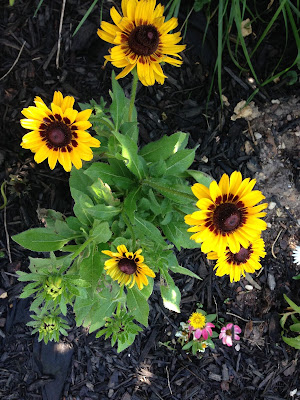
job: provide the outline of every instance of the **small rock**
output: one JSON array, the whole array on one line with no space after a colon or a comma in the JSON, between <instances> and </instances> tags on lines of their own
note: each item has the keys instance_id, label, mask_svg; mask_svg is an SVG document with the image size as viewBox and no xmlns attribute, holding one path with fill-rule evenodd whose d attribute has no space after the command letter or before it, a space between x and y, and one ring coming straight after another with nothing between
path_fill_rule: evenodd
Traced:
<instances>
[{"instance_id":1,"label":"small rock","mask_svg":"<svg viewBox=\"0 0 300 400\"><path fill-rule=\"evenodd\" d=\"M276 285L276 283L275 278L273 274L269 273L268 276L267 280L269 288L273 291L275 289Z\"/></svg>"}]
</instances>

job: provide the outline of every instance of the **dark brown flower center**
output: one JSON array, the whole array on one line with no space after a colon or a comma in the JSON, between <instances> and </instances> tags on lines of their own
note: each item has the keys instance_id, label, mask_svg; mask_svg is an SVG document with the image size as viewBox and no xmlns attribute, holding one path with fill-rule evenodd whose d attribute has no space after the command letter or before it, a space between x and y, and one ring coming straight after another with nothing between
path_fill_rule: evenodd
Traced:
<instances>
[{"instance_id":1,"label":"dark brown flower center","mask_svg":"<svg viewBox=\"0 0 300 400\"><path fill-rule=\"evenodd\" d=\"M246 249L243 247L241 247L239 252L235 254L232 254L234 260L236 264L239 264L244 263L249 259L252 252L251 250L251 246L250 245L248 249Z\"/></svg>"},{"instance_id":2,"label":"dark brown flower center","mask_svg":"<svg viewBox=\"0 0 300 400\"><path fill-rule=\"evenodd\" d=\"M152 54L157 50L159 43L159 33L156 28L152 25L140 25L133 29L129 36L128 40L128 44L130 48L135 54L143 56L148 56Z\"/></svg>"},{"instance_id":3,"label":"dark brown flower center","mask_svg":"<svg viewBox=\"0 0 300 400\"><path fill-rule=\"evenodd\" d=\"M131 275L135 273L137 269L137 265L136 264L133 260L126 258L119 260L118 266L121 271L126 274Z\"/></svg>"},{"instance_id":4,"label":"dark brown flower center","mask_svg":"<svg viewBox=\"0 0 300 400\"><path fill-rule=\"evenodd\" d=\"M57 121L56 121L49 124L46 130L46 137L48 141L53 147L58 148L66 146L70 143L72 138L72 134L70 129L65 123Z\"/></svg>"},{"instance_id":5,"label":"dark brown flower center","mask_svg":"<svg viewBox=\"0 0 300 400\"><path fill-rule=\"evenodd\" d=\"M220 231L227 232L231 232L237 229L240 224L242 219L242 215L241 211L235 204L229 203L225 203L218 205L214 212L213 219L214 224Z\"/></svg>"},{"instance_id":6,"label":"dark brown flower center","mask_svg":"<svg viewBox=\"0 0 300 400\"><path fill-rule=\"evenodd\" d=\"M226 330L226 332L225 332L227 336L232 336L232 333L231 328L230 330Z\"/></svg>"}]
</instances>

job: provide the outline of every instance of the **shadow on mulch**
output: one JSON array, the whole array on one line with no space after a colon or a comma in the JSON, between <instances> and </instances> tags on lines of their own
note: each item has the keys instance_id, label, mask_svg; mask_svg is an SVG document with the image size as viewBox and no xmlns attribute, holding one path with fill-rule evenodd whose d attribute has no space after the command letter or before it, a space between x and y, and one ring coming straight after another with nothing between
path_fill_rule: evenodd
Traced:
<instances>
[{"instance_id":1,"label":"shadow on mulch","mask_svg":"<svg viewBox=\"0 0 300 400\"><path fill-rule=\"evenodd\" d=\"M0 215L1 223L0 246L5 255L0 260L0 398L22 400L91 399L144 400L172 399L177 400L282 399L297 398L295 390L300 388L297 366L299 353L281 341L279 319L286 306L283 297L283 292L299 304L299 289L291 278L297 272L291 258L291 235L296 242L300 239L293 215L286 212L267 215L271 228L265 236L268 255L263 261L263 271L254 279L257 285L249 289L249 282L243 279L238 283L230 285L228 277L216 278L212 270L212 265L199 251L183 250L178 254L179 263L203 277L202 282L174 274L174 279L182 294L181 314L177 315L164 308L156 285L150 301L149 327L142 332L131 347L120 354L101 338L96 340L86 329L75 327L72 315L68 316L72 328L68 336L59 343L40 344L25 325L29 318L30 300L17 299L24 285L16 280L16 270L26 270L29 256L37 256L12 242L8 237L40 224L38 209L51 208L68 215L72 214L72 201L68 187L68 175L58 166L51 174L46 162L36 165L30 152L20 148L21 139L25 132L19 125L20 111L31 104L36 95L40 95L49 103L55 89L71 95L82 102L103 97L109 102L111 67L101 68L108 46L96 36L98 9L93 12L74 39L70 35L88 7L74 0L69 0L66 5L58 70L56 66L57 36L62 2L55 0L42 6L36 19L31 18L36 5L33 1L16 0L15 6L1 5L0 38L2 61L0 68L0 100L1 113L0 140L0 181L6 180L10 182L7 193L8 205ZM234 106L242 99L247 99L253 91L246 81L239 84L229 59L223 75L224 93L232 104L221 111L218 96L214 93L206 109L206 100L216 53L215 33L209 29L206 47L200 46L203 35L199 22L204 18L201 14L191 16L183 67L164 66L168 78L164 86L145 87L139 86L137 100L139 115L141 145L178 130L190 132L190 146L199 145L194 167L219 179L224 172L241 171L244 177L252 177L261 170L260 148L255 144L245 120L230 121ZM175 332L194 310L198 301L209 312L218 312L219 318L237 323L244 331L238 347L226 348L216 339L216 348L205 352L202 359L184 353L174 339ZM288 88L283 85L274 85L255 98L256 104L261 108L273 98L288 98L297 91L297 86ZM265 53L280 49L280 37L277 30L277 44L268 44ZM130 90L130 76L120 82L127 94ZM299 171L298 158L294 156L294 177ZM286 227L277 243L276 237L282 224ZM269 69L269 65L259 62L257 67ZM247 151L246 141L251 144L253 152ZM107 20L109 4L103 8ZM4 77L16 60L13 69Z\"/></svg>"}]
</instances>

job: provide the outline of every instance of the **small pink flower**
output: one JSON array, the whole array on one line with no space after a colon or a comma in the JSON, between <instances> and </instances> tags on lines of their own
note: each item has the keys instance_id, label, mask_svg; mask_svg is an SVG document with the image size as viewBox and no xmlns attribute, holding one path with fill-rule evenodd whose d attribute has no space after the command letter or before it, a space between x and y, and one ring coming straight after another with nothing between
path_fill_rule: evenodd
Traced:
<instances>
[{"instance_id":1,"label":"small pink flower","mask_svg":"<svg viewBox=\"0 0 300 400\"><path fill-rule=\"evenodd\" d=\"M232 330L233 332L235 341L236 340L240 340L240 338L237 334L241 333L241 328L237 325L233 325L232 323L228 323L226 326L221 329L221 332L219 336L219 339L222 339L222 343L227 345L228 346L232 346L233 342L232 341Z\"/></svg>"},{"instance_id":2,"label":"small pink flower","mask_svg":"<svg viewBox=\"0 0 300 400\"><path fill-rule=\"evenodd\" d=\"M209 336L212 336L212 329L210 329L215 327L215 325L209 322L205 324L205 325L201 330L200 328L194 329L190 324L189 326L189 330L191 331L193 330L194 335L194 339L200 339L201 337L202 336L204 340L207 340Z\"/></svg>"}]
</instances>

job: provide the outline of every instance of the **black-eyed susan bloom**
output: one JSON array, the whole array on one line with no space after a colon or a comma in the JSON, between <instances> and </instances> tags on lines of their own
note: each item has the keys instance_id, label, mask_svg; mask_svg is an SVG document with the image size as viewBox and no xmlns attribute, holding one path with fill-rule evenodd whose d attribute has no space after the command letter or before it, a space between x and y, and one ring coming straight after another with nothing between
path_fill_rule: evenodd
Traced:
<instances>
[{"instance_id":1,"label":"black-eyed susan bloom","mask_svg":"<svg viewBox=\"0 0 300 400\"><path fill-rule=\"evenodd\" d=\"M219 183L213 181L208 188L198 182L192 186L192 190L195 196L199 199L196 205L200 210L186 216L185 219L186 224L193 226L187 230L194 233L190 238L198 243L202 243L201 250L205 253L212 251L223 254L228 246L232 253L238 253L241 247L248 248L249 244L252 240L260 235L261 231L266 229L267 225L266 222L260 219L267 213L261 211L267 207L267 203L256 205L265 197L259 190L252 190L257 180L248 178L243 180L240 172L234 171L229 178L227 174L223 175Z\"/></svg>"},{"instance_id":2,"label":"black-eyed susan bloom","mask_svg":"<svg viewBox=\"0 0 300 400\"><path fill-rule=\"evenodd\" d=\"M66 171L70 171L73 163L78 170L82 167L82 160L89 161L93 158L91 147L100 147L100 142L85 131L92 126L88 120L91 114L92 110L86 110L79 112L73 108L75 100L72 96L63 97L62 92L56 91L54 94L51 109L47 107L43 100L39 97L34 98L35 106L31 106L22 110L22 113L27 119L21 119L21 124L25 129L29 129L32 131L23 136L21 146L26 149L30 149L35 155L34 159L38 164L48 158L49 167L53 169L58 161Z\"/></svg>"},{"instance_id":3,"label":"black-eyed susan bloom","mask_svg":"<svg viewBox=\"0 0 300 400\"><path fill-rule=\"evenodd\" d=\"M124 77L132 70L137 67L138 78L144 86L150 86L156 82L163 84L166 77L163 72L160 63L165 62L179 67L182 63L181 58L178 53L184 50L186 46L176 44L181 41L180 32L170 34L169 32L177 27L178 23L177 18L172 18L166 22L163 15L164 7L160 4L156 5L156 0L122 0L121 4L123 16L119 14L115 7L111 8L110 12L114 25L103 21L98 32L100 38L114 45L110 50L110 55L105 56L106 62L110 61L114 66L125 69L115 78L118 79Z\"/></svg>"},{"instance_id":4,"label":"black-eyed susan bloom","mask_svg":"<svg viewBox=\"0 0 300 400\"><path fill-rule=\"evenodd\" d=\"M216 275L219 276L230 275L230 282L238 282L241 278L241 276L245 276L245 273L253 273L261 268L260 259L265 257L266 253L263 239L259 237L251 242L246 248L241 247L238 253L233 253L227 248L223 254L217 254L216 252L212 252L208 253L207 258L213 260L217 260L216 266L213 268L217 270L216 271Z\"/></svg>"},{"instance_id":5,"label":"black-eyed susan bloom","mask_svg":"<svg viewBox=\"0 0 300 400\"><path fill-rule=\"evenodd\" d=\"M125 245L121 245L117 247L117 252L112 252L108 250L101 251L106 255L112 257L106 261L104 268L109 276L113 279L117 281L119 285L129 286L131 289L136 283L140 291L143 287L148 285L148 281L147 276L151 277L155 277L155 273L144 263L144 258L141 254L142 252L142 248L133 253L128 251Z\"/></svg>"}]
</instances>

